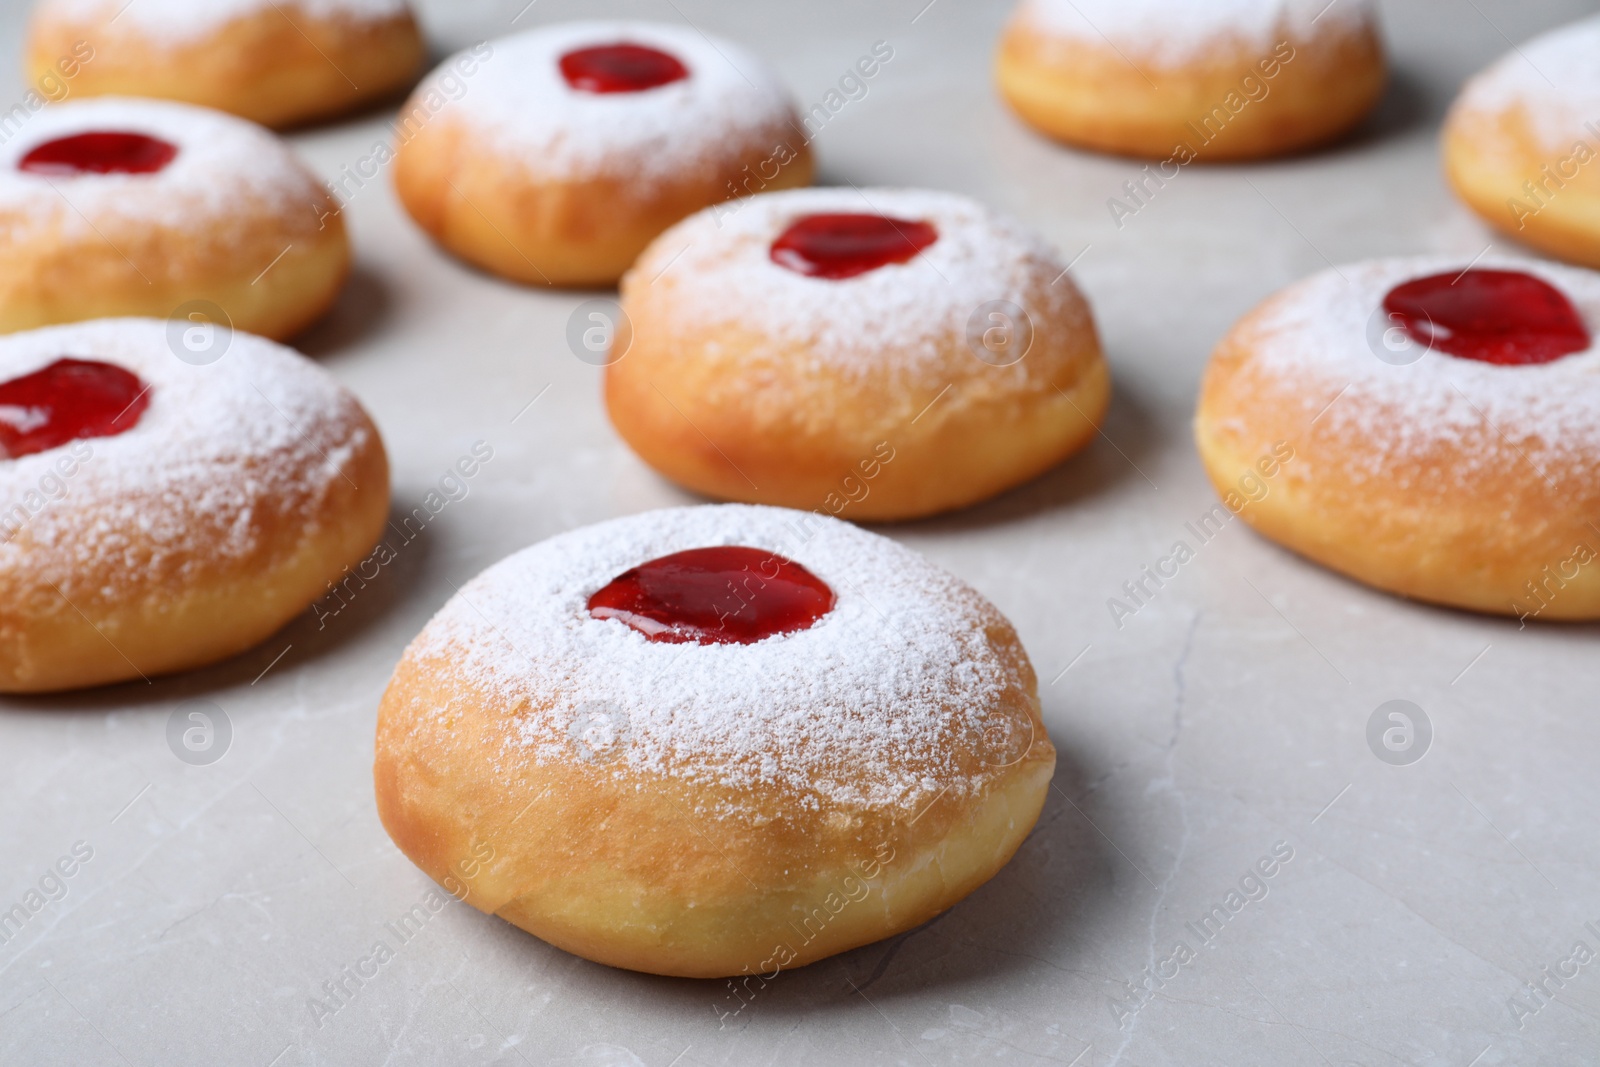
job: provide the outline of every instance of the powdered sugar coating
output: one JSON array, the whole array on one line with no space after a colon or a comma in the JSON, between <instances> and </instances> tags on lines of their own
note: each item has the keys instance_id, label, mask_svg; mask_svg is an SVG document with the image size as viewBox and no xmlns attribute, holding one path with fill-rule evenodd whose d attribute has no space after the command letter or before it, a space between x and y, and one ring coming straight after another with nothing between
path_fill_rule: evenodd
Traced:
<instances>
[{"instance_id":1,"label":"powdered sugar coating","mask_svg":"<svg viewBox=\"0 0 1600 1067\"><path fill-rule=\"evenodd\" d=\"M674 313L707 335L722 327L797 345L819 364L844 377L880 375L891 358L913 376L942 373L954 338L963 338L974 311L987 301L1009 301L1056 329L1093 330L1086 307L1051 247L1028 227L971 199L951 193L899 189L811 188L774 193L709 208L667 230L641 257L622 286L671 279ZM884 266L842 281L806 276L772 262L771 243L797 219L815 213L865 213L933 223L939 238L909 262ZM958 346L963 364L974 361L963 345Z\"/></svg>"},{"instance_id":2,"label":"powdered sugar coating","mask_svg":"<svg viewBox=\"0 0 1600 1067\"><path fill-rule=\"evenodd\" d=\"M465 123L490 139L494 147L517 160L532 177L549 180L579 180L606 177L645 182L747 157L752 144L765 151L794 138L795 115L790 99L774 72L762 61L732 42L704 36L690 28L634 21L588 21L556 24L493 42L493 54L448 112L449 120ZM599 94L572 89L559 72L560 56L576 49L618 43L639 44L672 54L689 69L689 77L644 91ZM452 56L417 89L426 95L458 59Z\"/></svg>"},{"instance_id":3,"label":"powdered sugar coating","mask_svg":"<svg viewBox=\"0 0 1600 1067\"><path fill-rule=\"evenodd\" d=\"M1357 477L1391 478L1399 460L1423 458L1437 446L1483 441L1486 421L1491 428L1488 447L1463 448L1456 479L1469 482L1475 469L1504 470L1509 465L1588 469L1600 460L1600 348L1594 347L1539 366L1502 366L1430 351L1410 365L1391 365L1377 358L1367 340L1383 302L1391 288L1414 278L1464 270L1465 262L1440 256L1369 261L1319 273L1282 292L1248 322L1252 370L1282 383L1280 393L1298 398L1305 422L1360 445L1347 451ZM1545 281L1567 295L1593 337L1600 328L1600 273L1539 262L1491 258L1474 264L1479 269L1521 270Z\"/></svg>"},{"instance_id":4,"label":"powdered sugar coating","mask_svg":"<svg viewBox=\"0 0 1600 1067\"><path fill-rule=\"evenodd\" d=\"M610 735L620 740L618 773L643 772L743 789L766 786L841 804L902 805L948 786L959 795L974 785L955 772L964 730L1023 685L1017 671L991 644L984 629L1002 622L996 610L962 582L896 543L839 521L776 508L724 505L662 510L618 519L563 534L515 554L478 576L441 610L406 653L464 684L496 694L522 711L504 727L505 747L541 763L572 762L585 715L608 718ZM837 605L811 628L748 645L654 644L621 621L593 619L585 608L588 597L630 567L672 552L717 545L741 545L774 551L805 566L835 591Z\"/></svg>"},{"instance_id":5,"label":"powdered sugar coating","mask_svg":"<svg viewBox=\"0 0 1600 1067\"><path fill-rule=\"evenodd\" d=\"M379 21L400 17L409 11L407 0L41 0L37 9L40 16L79 23L104 24L115 18L117 26L126 26L158 44L185 45L208 36L233 21L276 10L293 21L299 18L319 20Z\"/></svg>"},{"instance_id":6,"label":"powdered sugar coating","mask_svg":"<svg viewBox=\"0 0 1600 1067\"><path fill-rule=\"evenodd\" d=\"M369 437L369 424L356 401L327 373L285 346L237 332L221 359L206 366L180 361L169 346L169 322L149 319L109 319L29 331L0 338L0 382L31 373L64 356L108 362L131 371L149 387L148 407L134 428L116 436L89 439L15 459L0 459L0 535L12 535L0 544L0 586L29 587L46 578L75 603L116 601L125 590L178 582L219 564L262 558L261 516L286 516L303 526L314 522L319 503ZM89 451L69 476L60 464L70 451L80 458Z\"/></svg>"},{"instance_id":7,"label":"powdered sugar coating","mask_svg":"<svg viewBox=\"0 0 1600 1067\"><path fill-rule=\"evenodd\" d=\"M1595 147L1600 135L1585 124L1600 125L1600 31L1600 15L1540 35L1513 50L1471 80L1464 89L1457 106L1462 111L1493 115L1521 107L1526 124L1545 150L1566 152L1580 139Z\"/></svg>"},{"instance_id":8,"label":"powdered sugar coating","mask_svg":"<svg viewBox=\"0 0 1600 1067\"><path fill-rule=\"evenodd\" d=\"M1265 54L1280 40L1303 41L1320 32L1349 31L1375 22L1375 7L1367 0L1264 0L1023 0L1016 17L1022 25L1043 33L1063 36L1098 47L1108 42L1125 53L1174 65L1202 57L1224 43Z\"/></svg>"},{"instance_id":9,"label":"powdered sugar coating","mask_svg":"<svg viewBox=\"0 0 1600 1067\"><path fill-rule=\"evenodd\" d=\"M179 103L135 98L104 97L49 106L36 115L0 148L0 236L19 244L32 235L52 234L75 239L92 238L123 225L171 229L211 246L257 229L262 216L277 217L287 242L298 232L318 229L318 208L327 200L324 188L283 143L262 127L214 110ZM20 158L43 142L90 131L135 132L159 138L178 146L177 156L161 171L150 174L82 174L63 178L19 171Z\"/></svg>"}]
</instances>

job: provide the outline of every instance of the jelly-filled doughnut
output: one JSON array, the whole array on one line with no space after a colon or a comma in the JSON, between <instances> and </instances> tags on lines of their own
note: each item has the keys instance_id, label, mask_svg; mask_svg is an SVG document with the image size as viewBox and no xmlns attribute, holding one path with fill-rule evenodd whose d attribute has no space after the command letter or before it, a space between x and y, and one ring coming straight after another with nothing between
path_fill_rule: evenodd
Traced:
<instances>
[{"instance_id":1,"label":"jelly-filled doughnut","mask_svg":"<svg viewBox=\"0 0 1600 1067\"><path fill-rule=\"evenodd\" d=\"M1041 720L1035 674L1011 625L979 594L909 550L838 520L778 509L725 504L650 512L565 533L507 558L464 586L408 648L381 702L376 741L376 793L382 822L403 853L460 899L577 955L615 966L679 976L772 975L918 925L992 878L1018 848L1038 818L1056 759Z\"/></svg>"},{"instance_id":2,"label":"jelly-filled doughnut","mask_svg":"<svg viewBox=\"0 0 1600 1067\"><path fill-rule=\"evenodd\" d=\"M1436 603L1530 619L1600 618L1600 354L1592 340L1600 315L1600 275L1577 269L1519 261L1466 263L1437 259L1388 259L1341 267L1309 278L1274 296L1239 322L1220 344L1204 377L1196 428L1201 455L1214 483L1235 498L1231 506L1259 532L1314 560L1381 589ZM1246 501L1234 491L1254 468L1264 489Z\"/></svg>"},{"instance_id":3,"label":"jelly-filled doughnut","mask_svg":"<svg viewBox=\"0 0 1600 1067\"><path fill-rule=\"evenodd\" d=\"M906 519L964 506L1026 481L1057 464L1092 438L1109 402L1110 382L1089 309L1054 252L1026 228L961 196L920 191L813 189L758 196L735 206L701 213L660 237L621 284L626 321L619 327L604 386L610 416L621 436L650 466L682 486L713 497L818 510L852 519Z\"/></svg>"},{"instance_id":4,"label":"jelly-filled doughnut","mask_svg":"<svg viewBox=\"0 0 1600 1067\"><path fill-rule=\"evenodd\" d=\"M370 550L386 520L389 495L387 460L377 430L358 402L321 369L288 349L251 335L214 331L210 364L175 357L173 333L185 329L212 329L150 319L116 319L46 328L0 339L0 692L47 691L83 687L187 669L222 659L257 644L314 601L331 581Z\"/></svg>"},{"instance_id":5,"label":"jelly-filled doughnut","mask_svg":"<svg viewBox=\"0 0 1600 1067\"><path fill-rule=\"evenodd\" d=\"M765 64L731 42L705 37L693 29L639 22L579 22L549 26L491 43L492 57L479 64L467 52L446 62L420 86L400 118L395 180L400 197L415 221L449 251L491 272L526 283L575 286L613 285L650 241L675 222L709 205L758 192L806 185L813 171L810 151L788 94ZM466 92L451 95L444 86L470 59L475 69ZM443 101L458 94L433 113L429 100Z\"/></svg>"},{"instance_id":6,"label":"jelly-filled doughnut","mask_svg":"<svg viewBox=\"0 0 1600 1067\"><path fill-rule=\"evenodd\" d=\"M286 339L317 320L335 301L349 269L350 253L343 223L327 190L280 140L256 125L212 110L160 101L106 98L50 106L0 147L0 224L8 238L0 247L0 332L110 316L185 317L197 307L202 318L218 318L214 304L235 329Z\"/></svg>"},{"instance_id":7,"label":"jelly-filled doughnut","mask_svg":"<svg viewBox=\"0 0 1600 1067\"><path fill-rule=\"evenodd\" d=\"M1379 101L1387 76L1374 6L1364 0L1022 0L1004 32L997 60L996 76L1004 98L1026 122L1053 138L1086 148L1165 161L1173 169L1197 160L1216 162L1285 154L1332 140L1356 125Z\"/></svg>"},{"instance_id":8,"label":"jelly-filled doughnut","mask_svg":"<svg viewBox=\"0 0 1600 1067\"><path fill-rule=\"evenodd\" d=\"M59 61L82 43L92 49L92 60L81 64L69 84L74 95L122 95L164 98L215 108L276 128L334 116L403 91L417 74L425 57L425 44L406 0L38 0L31 26L27 60L36 82L56 70Z\"/></svg>"},{"instance_id":9,"label":"jelly-filled doughnut","mask_svg":"<svg viewBox=\"0 0 1600 1067\"><path fill-rule=\"evenodd\" d=\"M1590 267L1600 267L1600 63L1600 16L1551 31L1517 48L1468 83L1449 114L1443 137L1446 172L1456 191L1474 211L1495 228L1555 256Z\"/></svg>"}]
</instances>

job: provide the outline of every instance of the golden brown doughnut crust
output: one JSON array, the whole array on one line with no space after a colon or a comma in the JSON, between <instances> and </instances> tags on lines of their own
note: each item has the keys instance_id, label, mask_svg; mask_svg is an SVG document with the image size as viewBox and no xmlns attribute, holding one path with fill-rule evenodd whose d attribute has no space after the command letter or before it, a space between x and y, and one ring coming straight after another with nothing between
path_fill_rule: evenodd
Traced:
<instances>
[{"instance_id":1,"label":"golden brown doughnut crust","mask_svg":"<svg viewBox=\"0 0 1600 1067\"><path fill-rule=\"evenodd\" d=\"M381 100L405 89L416 76L425 57L425 43L410 11L379 19L312 16L288 0L227 22L213 33L188 41L160 41L141 32L132 19L117 18L121 4L108 4L91 18L75 19L41 4L32 21L27 52L28 69L35 83L53 73L60 58L73 55L78 42L86 42L95 52L68 84L72 95L125 95L163 98L217 108L277 129L329 118Z\"/></svg>"},{"instance_id":2,"label":"golden brown doughnut crust","mask_svg":"<svg viewBox=\"0 0 1600 1067\"><path fill-rule=\"evenodd\" d=\"M351 254L342 217L325 186L275 136L257 126L213 110L162 101L108 97L50 106L0 148L0 228L9 238L0 244L0 332L14 332L58 323L127 316L170 317L194 301L216 305L235 329L281 340L294 336L325 314L338 297L350 268ZM172 162L152 174L55 176L24 173L17 164L31 149L49 141L95 130L132 131L164 139L178 149Z\"/></svg>"},{"instance_id":3,"label":"golden brown doughnut crust","mask_svg":"<svg viewBox=\"0 0 1600 1067\"><path fill-rule=\"evenodd\" d=\"M141 481L149 460L126 461L133 434L156 432L177 413L153 408L129 434L79 442L21 459L0 459L6 513L0 514L0 692L43 692L86 687L191 669L234 655L264 640L324 593L327 584L369 552L388 518L389 485L386 452L370 417L330 380L317 387L330 392L328 423L307 423L292 431L299 442L271 455L243 455L209 468L182 488ZM108 320L21 334L0 341L0 366L18 346L48 345L49 351L105 360L133 369L152 387L152 406L174 394L161 368L197 376L217 367L185 368L167 348L167 323L148 320ZM223 360L254 361L250 374L271 374L280 363L302 357L238 333ZM272 384L260 383L277 401L255 396L249 418L282 421L282 396ZM61 499L39 500L51 470L67 486ZM250 494L247 508L208 503L219 492ZM292 372L326 377L309 364ZM310 472L273 466L308 463Z\"/></svg>"},{"instance_id":4,"label":"golden brown doughnut crust","mask_svg":"<svg viewBox=\"0 0 1600 1067\"><path fill-rule=\"evenodd\" d=\"M686 27L629 21L555 23L477 46L451 57L420 84L402 113L394 172L397 193L414 220L448 251L485 270L527 284L585 287L611 286L655 237L678 221L708 206L754 193L808 185L814 168L808 140L787 92L763 62L730 41L714 41ZM639 92L592 93L571 86L560 71L561 58L573 51L620 42L662 50L680 61L688 75Z\"/></svg>"},{"instance_id":5,"label":"golden brown doughnut crust","mask_svg":"<svg viewBox=\"0 0 1600 1067\"><path fill-rule=\"evenodd\" d=\"M195 233L143 226L131 220L117 220L103 226L103 234L33 230L27 240L0 244L0 332L7 333L60 323L121 316L167 316L191 301L206 301L220 306L237 329L280 340L295 336L325 315L336 301L350 269L351 254L341 216L330 213L319 230L315 225L285 226L282 215L252 215L249 204L243 202L231 242L195 240ZM0 209L0 228L11 223ZM316 222L308 205L305 222Z\"/></svg>"},{"instance_id":6,"label":"golden brown doughnut crust","mask_svg":"<svg viewBox=\"0 0 1600 1067\"><path fill-rule=\"evenodd\" d=\"M1110 379L1087 304L1050 251L1018 244L1014 279L984 278L968 291L952 283L960 263L943 263L924 276L929 298L881 314L887 324L909 309L908 333L857 343L853 358L828 359L830 343L761 320L766 307L775 319L794 317L785 290L759 295L727 287L753 272L782 272L767 261L767 248L793 217L813 211L860 211L865 204L848 191L818 190L750 200L731 220L708 212L663 235L621 283L623 311L613 351L626 353L606 368L605 399L612 422L629 446L659 473L687 488L714 498L822 511L858 521L906 520L970 505L1039 476L1090 442L1110 402ZM979 359L968 339L968 316L1002 292L1018 296L1032 322L1032 346L1019 362L1000 367ZM869 204L892 215L918 219L926 208L945 213L938 225L963 229L976 241L1003 240L981 208L961 198L867 190ZM858 285L855 279L833 282L799 279L807 287L838 285L841 300ZM735 317L702 314L717 305L740 307ZM711 255L721 273L701 269L700 255ZM923 326L944 323L924 338ZM944 254L937 242L924 255Z\"/></svg>"},{"instance_id":7,"label":"golden brown doughnut crust","mask_svg":"<svg viewBox=\"0 0 1600 1067\"><path fill-rule=\"evenodd\" d=\"M806 809L800 796L753 796L637 774L619 778L608 767L581 763L537 767L497 756L506 719L548 710L510 706L452 680L445 664L406 658L397 670L380 704L375 769L378 810L390 837L424 872L466 902L579 956L617 967L684 977L716 977L794 968L921 924L964 898L1007 863L1038 818L1056 762L1031 691L1018 699L1039 733L1027 757L995 780L980 799L941 798L923 813ZM709 820L694 814L699 806L738 810L737 820ZM496 781L481 773L484 761L501 758L506 778Z\"/></svg>"},{"instance_id":8,"label":"golden brown doughnut crust","mask_svg":"<svg viewBox=\"0 0 1600 1067\"><path fill-rule=\"evenodd\" d=\"M971 618L1010 682L994 696L971 694L980 707L944 709L949 728L967 711L985 711L1015 728L998 748L975 738L930 739L893 772L923 785L891 802L844 802L777 782L720 785L692 772L710 754L692 749L677 754L684 771L649 772L623 758L584 759L573 745L556 757L537 759L520 739L526 723L561 722L559 708L512 697L463 666L464 656L428 639L437 618L402 659L379 708L375 766L377 805L387 832L406 855L456 897L584 958L624 968L684 977L767 976L911 928L951 906L989 878L1013 855L1035 822L1048 790L1056 758L1039 715L1036 677L1012 627L990 606ZM462 595L490 612L483 585L474 582ZM581 673L618 669L612 664L572 664ZM863 766L856 774L863 783L880 770ZM692 657L704 650L691 646L668 646ZM532 657L547 654L513 636ZM779 763L794 754L762 749Z\"/></svg>"},{"instance_id":9,"label":"golden brown doughnut crust","mask_svg":"<svg viewBox=\"0 0 1600 1067\"><path fill-rule=\"evenodd\" d=\"M1542 169L1571 158L1569 153L1553 153L1541 147L1530 135L1524 117L1515 111L1492 115L1473 114L1454 109L1443 131L1444 164L1450 183L1460 197L1485 222L1509 236L1568 262L1600 268L1600 167L1575 167L1557 190ZM1525 184L1531 182L1554 194L1545 203L1528 195Z\"/></svg>"},{"instance_id":10,"label":"golden brown doughnut crust","mask_svg":"<svg viewBox=\"0 0 1600 1067\"><path fill-rule=\"evenodd\" d=\"M1559 258L1590 267L1600 267L1600 114L1585 114L1581 87L1569 85L1564 74L1552 85L1539 74L1531 95L1521 97L1506 84L1526 75L1523 68L1533 62L1520 49L1471 81L1451 108L1442 135L1445 173L1456 192L1484 221L1505 234ZM1591 56L1597 25L1592 21L1555 31L1527 45L1545 66L1573 48Z\"/></svg>"},{"instance_id":11,"label":"golden brown doughnut crust","mask_svg":"<svg viewBox=\"0 0 1600 1067\"><path fill-rule=\"evenodd\" d=\"M1447 430L1407 401L1396 407L1369 395L1356 375L1284 374L1272 356L1306 344L1280 325L1301 307L1314 317L1317 299L1307 291L1337 293L1347 283L1326 273L1283 291L1242 319L1219 344L1204 377L1195 424L1196 442L1209 477L1239 515L1263 535L1317 562L1387 592L1454 607L1544 621L1600 618L1600 447L1579 442L1569 447L1540 435L1556 431L1536 408L1522 425L1509 418L1457 419ZM1401 259L1344 267L1374 308L1390 286L1464 264ZM1550 386L1552 402L1571 390L1584 390L1589 403L1597 379L1582 367L1598 358L1593 349L1545 367L1486 368L1504 375L1535 375L1570 363ZM1600 320L1600 288L1593 276L1531 268L1570 295L1593 331ZM1424 404L1458 403L1447 383L1418 383ZM1343 343L1357 360L1379 361L1367 351L1358 326ZM1253 471L1267 487L1261 500L1243 497L1240 482ZM1486 410L1487 398L1464 379L1459 403ZM1286 450L1293 456L1269 477L1259 465L1264 456L1282 460Z\"/></svg>"},{"instance_id":12,"label":"golden brown doughnut crust","mask_svg":"<svg viewBox=\"0 0 1600 1067\"><path fill-rule=\"evenodd\" d=\"M1349 131L1379 102L1387 79L1383 47L1375 25L1365 24L1354 30L1332 24L1318 33L1285 36L1264 52L1227 41L1206 52L1203 59L1178 62L1097 42L1052 35L1015 18L1002 34L995 74L1002 95L1023 120L1052 138L1087 149L1158 160L1220 162L1282 155L1324 144Z\"/></svg>"},{"instance_id":13,"label":"golden brown doughnut crust","mask_svg":"<svg viewBox=\"0 0 1600 1067\"><path fill-rule=\"evenodd\" d=\"M397 192L413 219L440 244L462 259L495 274L528 284L579 287L612 286L655 238L678 221L710 205L725 201L746 177L745 169L759 166L770 157L773 145L752 143L745 153L714 168L656 182L646 193L628 176L601 176L569 181L544 180L529 174L526 166L468 127L444 119L430 123L398 148L394 172ZM810 147L795 140L792 155L765 187L772 191L809 185L814 171Z\"/></svg>"},{"instance_id":14,"label":"golden brown doughnut crust","mask_svg":"<svg viewBox=\"0 0 1600 1067\"><path fill-rule=\"evenodd\" d=\"M1110 403L1110 373L1092 339L1060 335L1035 364L1048 369L1023 392L994 388L987 369L954 337L939 351L952 389L921 419L918 410L935 401L936 391L907 395L889 381L860 383L831 380L813 381L805 391L806 410L775 404L759 395L755 381L730 376L728 363L759 354L769 383L782 381L782 366L803 367L809 355L804 347L776 348L759 335L694 330L693 324L675 323L678 333L619 333L618 344L629 343L628 356L606 369L604 398L614 427L640 458L671 481L711 498L823 510L861 521L903 521L969 506L1042 475L1089 443ZM624 284L625 305L635 322L653 324L652 312L671 308L669 289L639 297L644 280Z\"/></svg>"},{"instance_id":15,"label":"golden brown doughnut crust","mask_svg":"<svg viewBox=\"0 0 1600 1067\"><path fill-rule=\"evenodd\" d=\"M0 584L0 632L5 648L0 654L0 693L47 692L83 688L189 670L243 653L279 630L325 592L327 584L368 553L388 519L388 468L381 444L358 453L347 472L355 485L333 486L308 527L302 514L265 508L255 518L253 531L263 548L244 563L197 557L170 560L149 575L133 598L111 601L75 596L70 603L40 575L32 581L7 580ZM153 559L155 547L134 536L127 549L133 558ZM122 563L109 563L98 577L105 581L122 570ZM97 576L92 570L81 577L92 582Z\"/></svg>"}]
</instances>

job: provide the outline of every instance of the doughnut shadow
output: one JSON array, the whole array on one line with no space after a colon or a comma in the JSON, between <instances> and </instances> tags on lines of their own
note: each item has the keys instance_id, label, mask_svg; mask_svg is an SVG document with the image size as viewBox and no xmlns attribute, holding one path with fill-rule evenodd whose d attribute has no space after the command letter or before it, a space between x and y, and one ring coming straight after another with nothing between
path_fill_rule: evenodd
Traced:
<instances>
[{"instance_id":1,"label":"doughnut shadow","mask_svg":"<svg viewBox=\"0 0 1600 1067\"><path fill-rule=\"evenodd\" d=\"M1388 84L1375 110L1347 136L1332 144L1288 157L1292 159L1308 156L1331 157L1350 152L1363 150L1385 141L1400 138L1425 130L1434 135L1450 103L1448 96L1430 94L1425 78L1411 72L1404 64L1392 64Z\"/></svg>"},{"instance_id":2,"label":"doughnut shadow","mask_svg":"<svg viewBox=\"0 0 1600 1067\"><path fill-rule=\"evenodd\" d=\"M1138 394L1119 380L1113 387L1110 409L1096 438L1080 452L1031 481L984 502L954 512L901 524L867 524L875 531L893 536L897 528L928 534L959 534L1010 524L1070 507L1133 482L1149 488L1146 478L1167 442L1158 418ZM851 520L848 508L838 517Z\"/></svg>"},{"instance_id":3,"label":"doughnut shadow","mask_svg":"<svg viewBox=\"0 0 1600 1067\"><path fill-rule=\"evenodd\" d=\"M1363 610L1396 610L1410 615L1411 623L1417 626L1479 627L1484 639L1496 642L1530 638L1536 631L1545 640L1570 640L1593 643L1600 635L1600 620L1578 620L1543 617L1533 600L1525 602L1526 616L1487 613L1441 603L1435 603L1379 588L1317 562L1252 530L1247 530L1253 551L1272 557L1271 566L1295 575L1295 581L1320 587L1317 594L1363 602Z\"/></svg>"},{"instance_id":4,"label":"doughnut shadow","mask_svg":"<svg viewBox=\"0 0 1600 1067\"><path fill-rule=\"evenodd\" d=\"M430 48L427 56L410 78L399 87L382 96L374 97L356 106L353 110L336 115L307 119L280 128L274 131L288 139L301 134L315 134L382 119L392 127L402 106L429 72L448 56L435 54Z\"/></svg>"},{"instance_id":5,"label":"doughnut shadow","mask_svg":"<svg viewBox=\"0 0 1600 1067\"><path fill-rule=\"evenodd\" d=\"M540 970L559 968L574 1003L616 1002L646 1004L666 1017L719 1024L711 1041L738 1040L738 1031L754 1028L790 1034L798 1022L870 1010L860 994L879 1005L903 996L919 997L934 989L955 997L958 990L974 990L998 975L1021 975L1040 966L1063 971L1113 898L1118 882L1134 876L1087 820L1106 821L1080 765L1058 740L1058 763L1052 791L1037 825L1009 863L994 878L953 907L919 927L791 971L732 979L681 979L613 969L570 956L529 936L499 946Z\"/></svg>"},{"instance_id":6,"label":"doughnut shadow","mask_svg":"<svg viewBox=\"0 0 1600 1067\"><path fill-rule=\"evenodd\" d=\"M1252 172L1275 165L1292 165L1305 161L1333 159L1343 155L1365 151L1381 143L1424 132L1431 136L1436 133L1450 102L1450 97L1430 93L1425 79L1412 73L1403 66L1391 66L1384 94L1372 112L1348 133L1329 143L1313 145L1266 159L1204 162L1198 161L1206 170Z\"/></svg>"},{"instance_id":7,"label":"doughnut shadow","mask_svg":"<svg viewBox=\"0 0 1600 1067\"><path fill-rule=\"evenodd\" d=\"M1089 822L1106 823L1083 769L1069 747L1056 738L1058 762L1049 797L1035 827L1011 861L995 877L956 906L910 932L839 956L849 981L841 984L839 974L819 975L819 986L832 988L835 1002L854 1010L861 1005L856 988L879 1004L901 996L920 997L934 989L954 997L960 989L977 990L994 979L1042 967L1064 971L1105 908L1111 906L1118 881L1134 875ZM811 1011L815 1002L794 1004L797 1011Z\"/></svg>"},{"instance_id":8,"label":"doughnut shadow","mask_svg":"<svg viewBox=\"0 0 1600 1067\"><path fill-rule=\"evenodd\" d=\"M305 331L296 336L290 343L297 350L313 360L323 360L355 345L364 339L380 331L393 309L392 294L381 276L357 260L353 265L349 277L330 311Z\"/></svg>"},{"instance_id":9,"label":"doughnut shadow","mask_svg":"<svg viewBox=\"0 0 1600 1067\"><path fill-rule=\"evenodd\" d=\"M426 529L418 532L402 524L412 516L398 501L392 506L382 539L362 561L348 570L340 582L330 583L326 594L261 646L202 673L237 671L237 675L218 679L219 686L251 682L285 647L293 647L272 669L274 673L306 664L335 652L368 632L373 626L395 616L407 620L406 605L426 594L421 580L434 544ZM402 627L408 635L412 623L406 622Z\"/></svg>"},{"instance_id":10,"label":"doughnut shadow","mask_svg":"<svg viewBox=\"0 0 1600 1067\"><path fill-rule=\"evenodd\" d=\"M390 617L409 619L404 607L418 595L431 544L425 531L407 543L394 531L409 514L392 507L384 543L392 547L392 553L375 552L356 565L318 601L259 644L231 658L193 670L105 686L55 693L0 696L0 716L9 711L110 712L166 707L190 699L247 687L330 655Z\"/></svg>"}]
</instances>

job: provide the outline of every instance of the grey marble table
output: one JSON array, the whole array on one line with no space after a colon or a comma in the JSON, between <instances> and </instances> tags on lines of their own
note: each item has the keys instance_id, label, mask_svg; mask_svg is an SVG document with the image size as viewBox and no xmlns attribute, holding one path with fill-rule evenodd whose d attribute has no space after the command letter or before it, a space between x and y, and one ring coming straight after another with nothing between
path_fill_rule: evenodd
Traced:
<instances>
[{"instance_id":1,"label":"grey marble table","mask_svg":"<svg viewBox=\"0 0 1600 1067\"><path fill-rule=\"evenodd\" d=\"M1594 9L1573 0L1396 0L1383 6L1397 77L1382 110L1354 141L1315 155L1251 167L1188 168L1119 229L1106 205L1139 166L1045 144L1007 115L990 88L990 51L1006 7L967 0L717 4L711 0L442 0L421 5L437 51L553 19L609 13L691 22L771 55L808 106L880 40L895 57L817 136L822 181L957 189L1030 221L1059 245L1095 306L1118 387L1103 440L1039 481L971 511L884 531L966 578L1014 619L1038 667L1061 769L1038 829L997 879L926 927L790 974L741 999L720 983L665 980L611 970L567 955L453 901L404 939L388 925L428 896L432 884L389 843L373 808L370 773L375 705L400 650L459 583L512 550L570 527L688 499L641 466L606 424L595 369L567 350L566 320L587 294L535 292L473 273L439 254L401 212L384 176L345 187L359 270L335 315L300 344L363 398L387 435L398 506L410 510L479 439L495 458L336 616L306 616L256 651L198 674L68 696L0 701L0 910L44 884L53 898L0 948L0 1064L11 1065L644 1065L1053 1063L1105 1067L1579 1064L1600 1060L1600 966L1571 964L1576 941L1600 951L1600 795L1596 631L1472 617L1394 600L1311 566L1231 524L1134 615L1114 622L1106 603L1214 503L1188 435L1193 398L1210 347L1234 319L1272 291L1331 262L1431 250L1470 258L1498 240L1449 197L1439 173L1436 127L1461 80L1526 36ZM215 702L232 724L226 756L205 767L179 761L166 741L170 713L189 699ZM388 136L384 114L293 135L316 170L335 180ZM1373 710L1398 698L1424 709L1434 732L1425 758L1403 767L1378 759L1366 738ZM24 3L0 6L0 98L20 97ZM392 950L369 978L346 977L382 940ZM1202 921L1237 890L1245 902L1224 921Z\"/></svg>"}]
</instances>

